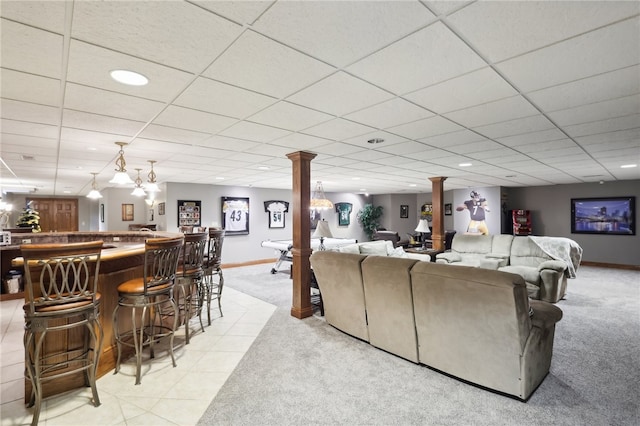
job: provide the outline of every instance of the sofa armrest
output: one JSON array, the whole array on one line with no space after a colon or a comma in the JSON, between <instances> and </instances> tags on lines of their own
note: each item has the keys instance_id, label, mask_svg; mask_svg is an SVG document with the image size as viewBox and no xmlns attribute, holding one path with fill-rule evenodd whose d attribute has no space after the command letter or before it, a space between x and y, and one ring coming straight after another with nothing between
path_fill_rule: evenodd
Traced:
<instances>
[{"instance_id":1,"label":"sofa armrest","mask_svg":"<svg viewBox=\"0 0 640 426\"><path fill-rule=\"evenodd\" d=\"M451 252L446 252L438 254L437 253L436 259L445 261L448 263L458 262L462 260L461 256L457 253Z\"/></svg>"},{"instance_id":2,"label":"sofa armrest","mask_svg":"<svg viewBox=\"0 0 640 426\"><path fill-rule=\"evenodd\" d=\"M565 262L557 260L548 260L543 262L538 266L538 270L541 271L544 269L550 269L554 270L558 272L562 272L566 270L567 266Z\"/></svg>"},{"instance_id":3,"label":"sofa armrest","mask_svg":"<svg viewBox=\"0 0 640 426\"><path fill-rule=\"evenodd\" d=\"M547 302L536 300L530 300L530 306L533 310L533 314L531 317L531 322L533 326L541 329L545 329L550 327L562 319L563 313L561 309Z\"/></svg>"}]
</instances>

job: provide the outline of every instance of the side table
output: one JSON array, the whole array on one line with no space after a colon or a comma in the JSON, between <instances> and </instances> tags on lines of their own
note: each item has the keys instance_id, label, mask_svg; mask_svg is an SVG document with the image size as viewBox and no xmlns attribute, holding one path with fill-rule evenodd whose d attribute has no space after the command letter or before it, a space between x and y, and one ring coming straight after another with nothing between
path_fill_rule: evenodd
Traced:
<instances>
[{"instance_id":1,"label":"side table","mask_svg":"<svg viewBox=\"0 0 640 426\"><path fill-rule=\"evenodd\" d=\"M437 254L445 252L443 251L445 250L440 250L429 248L424 249L420 247L416 247L418 248L408 248L404 250L409 253L426 254L430 255L431 262L435 262Z\"/></svg>"}]
</instances>

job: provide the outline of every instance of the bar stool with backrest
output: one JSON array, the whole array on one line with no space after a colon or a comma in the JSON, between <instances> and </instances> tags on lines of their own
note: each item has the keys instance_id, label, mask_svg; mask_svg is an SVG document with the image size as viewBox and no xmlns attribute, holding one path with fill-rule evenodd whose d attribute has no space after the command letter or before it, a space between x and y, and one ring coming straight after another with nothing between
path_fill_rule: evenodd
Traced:
<instances>
[{"instance_id":1,"label":"bar stool with backrest","mask_svg":"<svg viewBox=\"0 0 640 426\"><path fill-rule=\"evenodd\" d=\"M102 245L101 241L67 244L30 244L21 246L26 281L24 310L25 314L24 346L25 350L25 372L31 383L31 394L29 407L35 406L31 425L37 425L40 414L44 382L83 372L85 385L91 387L95 407L100 405L96 384L96 373L103 344L103 331L99 319L100 294L97 290ZM70 332L78 328L86 329L84 333ZM76 342L69 336L80 336Z\"/></svg>"},{"instance_id":2,"label":"bar stool with backrest","mask_svg":"<svg viewBox=\"0 0 640 426\"><path fill-rule=\"evenodd\" d=\"M136 385L141 384L141 373L142 355L144 347L148 346L150 351L150 358L154 358L154 346L165 338L169 337L169 351L173 366L176 367L173 346L174 335L178 319L178 309L173 292L176 279L176 272L180 254L184 240L182 236L175 238L150 238L145 241L145 247L143 276L121 283L118 287L118 303L113 313L113 331L117 347L117 360L114 374L119 373L122 354L122 346L133 347L135 352L136 362ZM131 330L123 331L119 329L119 310L124 307L131 308ZM169 313L165 309L167 304L170 308Z\"/></svg>"},{"instance_id":3,"label":"bar stool with backrest","mask_svg":"<svg viewBox=\"0 0 640 426\"><path fill-rule=\"evenodd\" d=\"M177 293L179 312L183 314L185 329L185 334L186 344L190 343L190 331L189 322L194 313L194 309L197 311L200 323L201 329L204 333L204 327L202 321L201 312L204 294L201 290L201 284L204 272L203 265L208 236L206 233L192 233L184 235L184 243L181 260L180 260L177 273Z\"/></svg>"},{"instance_id":4,"label":"bar stool with backrest","mask_svg":"<svg viewBox=\"0 0 640 426\"><path fill-rule=\"evenodd\" d=\"M221 256L225 233L225 229L215 228L209 228L209 240L208 251L206 256L204 278L202 282L203 286L202 290L207 300L207 307L208 325L211 325L210 307L212 299L217 299L221 316L223 316L221 305L221 299L224 283L224 279L221 267Z\"/></svg>"}]
</instances>

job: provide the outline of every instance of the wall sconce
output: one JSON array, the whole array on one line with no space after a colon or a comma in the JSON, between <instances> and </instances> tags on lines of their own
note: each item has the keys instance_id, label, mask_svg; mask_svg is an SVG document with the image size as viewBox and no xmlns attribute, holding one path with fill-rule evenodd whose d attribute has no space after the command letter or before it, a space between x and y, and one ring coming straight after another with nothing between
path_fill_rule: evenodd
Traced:
<instances>
[{"instance_id":1,"label":"wall sconce","mask_svg":"<svg viewBox=\"0 0 640 426\"><path fill-rule=\"evenodd\" d=\"M333 209L334 206L332 202L326 198L322 185L321 181L317 181L316 188L310 201L309 209L315 209L320 210Z\"/></svg>"},{"instance_id":2,"label":"wall sconce","mask_svg":"<svg viewBox=\"0 0 640 426\"><path fill-rule=\"evenodd\" d=\"M153 166L156 161L154 160L147 160L151 165L151 169L148 175L148 179L146 184L145 185L146 190L149 192L160 192L160 188L156 182L156 175L154 171Z\"/></svg>"},{"instance_id":3,"label":"wall sconce","mask_svg":"<svg viewBox=\"0 0 640 426\"><path fill-rule=\"evenodd\" d=\"M140 171L143 169L137 168L136 169L137 173L137 177L135 181L135 187L131 194L132 195L140 197L141 196L145 196L146 194L143 188L142 187L142 180L140 177Z\"/></svg>"},{"instance_id":4,"label":"wall sconce","mask_svg":"<svg viewBox=\"0 0 640 426\"><path fill-rule=\"evenodd\" d=\"M99 199L103 197L102 195L97 188L97 184L95 178L97 174L98 173L91 173L93 176L92 184L92 188L90 192L86 195L86 197L94 200Z\"/></svg>"},{"instance_id":5,"label":"wall sconce","mask_svg":"<svg viewBox=\"0 0 640 426\"><path fill-rule=\"evenodd\" d=\"M115 142L115 144L120 146L119 155L115 162L118 167L114 176L109 182L110 183L121 185L131 184L134 183L126 172L126 162L124 156L123 146L129 145L124 142Z\"/></svg>"}]
</instances>

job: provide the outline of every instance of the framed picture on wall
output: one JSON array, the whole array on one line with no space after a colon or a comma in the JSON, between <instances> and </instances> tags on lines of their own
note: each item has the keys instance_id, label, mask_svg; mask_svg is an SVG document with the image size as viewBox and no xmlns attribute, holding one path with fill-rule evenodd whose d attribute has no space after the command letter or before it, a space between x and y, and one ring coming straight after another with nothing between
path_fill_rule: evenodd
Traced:
<instances>
[{"instance_id":1,"label":"framed picture on wall","mask_svg":"<svg viewBox=\"0 0 640 426\"><path fill-rule=\"evenodd\" d=\"M122 221L133 221L134 219L134 204L122 204Z\"/></svg>"},{"instance_id":2,"label":"framed picture on wall","mask_svg":"<svg viewBox=\"0 0 640 426\"><path fill-rule=\"evenodd\" d=\"M162 202L158 204L158 215L165 215L165 202Z\"/></svg>"},{"instance_id":3,"label":"framed picture on wall","mask_svg":"<svg viewBox=\"0 0 640 426\"><path fill-rule=\"evenodd\" d=\"M239 197L221 197L222 215L222 225L225 230L225 235L245 235L249 234L249 198Z\"/></svg>"},{"instance_id":4,"label":"framed picture on wall","mask_svg":"<svg viewBox=\"0 0 640 426\"><path fill-rule=\"evenodd\" d=\"M350 214L353 207L351 203L344 202L340 202L335 204L335 210L338 214L338 226L350 226Z\"/></svg>"},{"instance_id":5,"label":"framed picture on wall","mask_svg":"<svg viewBox=\"0 0 640 426\"><path fill-rule=\"evenodd\" d=\"M407 205L401 205L400 208L400 218L408 218L409 216L409 206Z\"/></svg>"},{"instance_id":6,"label":"framed picture on wall","mask_svg":"<svg viewBox=\"0 0 640 426\"><path fill-rule=\"evenodd\" d=\"M104 208L104 204L100 204L100 222L104 223L105 219Z\"/></svg>"},{"instance_id":7,"label":"framed picture on wall","mask_svg":"<svg viewBox=\"0 0 640 426\"><path fill-rule=\"evenodd\" d=\"M317 224L321 217L321 214L319 210L314 209L310 209L310 229L314 230L317 228Z\"/></svg>"},{"instance_id":8,"label":"framed picture on wall","mask_svg":"<svg viewBox=\"0 0 640 426\"><path fill-rule=\"evenodd\" d=\"M191 200L178 200L178 226L201 226L201 201Z\"/></svg>"},{"instance_id":9,"label":"framed picture on wall","mask_svg":"<svg viewBox=\"0 0 640 426\"><path fill-rule=\"evenodd\" d=\"M623 197L581 198L575 198L571 199L571 233L592 234L627 235L636 235L635 222L636 213L635 210L635 197L631 196Z\"/></svg>"},{"instance_id":10,"label":"framed picture on wall","mask_svg":"<svg viewBox=\"0 0 640 426\"><path fill-rule=\"evenodd\" d=\"M450 203L446 204L445 203L444 210L444 214L448 216L452 215L452 204Z\"/></svg>"}]
</instances>

